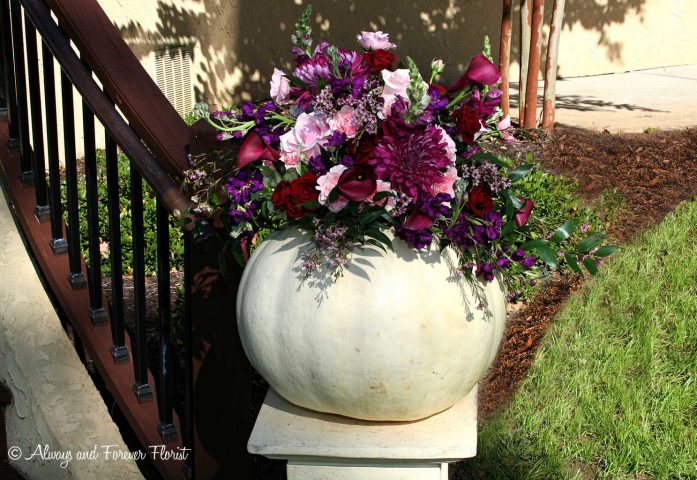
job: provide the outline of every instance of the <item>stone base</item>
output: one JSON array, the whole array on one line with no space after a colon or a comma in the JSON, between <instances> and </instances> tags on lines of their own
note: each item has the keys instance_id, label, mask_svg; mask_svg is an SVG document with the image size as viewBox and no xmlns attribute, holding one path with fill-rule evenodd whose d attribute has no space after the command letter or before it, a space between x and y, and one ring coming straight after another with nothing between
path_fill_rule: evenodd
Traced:
<instances>
[{"instance_id":1,"label":"stone base","mask_svg":"<svg viewBox=\"0 0 697 480\"><path fill-rule=\"evenodd\" d=\"M248 452L272 458L288 460L287 470L288 480L426 480L448 480L448 463L476 456L477 428L477 386L465 399L443 412L415 422L371 422L311 411L289 403L271 389L267 395L256 422L248 444Z\"/></svg>"}]
</instances>

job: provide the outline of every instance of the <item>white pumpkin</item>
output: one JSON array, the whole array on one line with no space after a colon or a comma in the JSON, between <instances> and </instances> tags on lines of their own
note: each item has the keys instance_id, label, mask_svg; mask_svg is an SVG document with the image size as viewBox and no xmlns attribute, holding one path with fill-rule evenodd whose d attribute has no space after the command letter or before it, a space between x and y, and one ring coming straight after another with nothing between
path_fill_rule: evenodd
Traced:
<instances>
[{"instance_id":1,"label":"white pumpkin","mask_svg":"<svg viewBox=\"0 0 697 480\"><path fill-rule=\"evenodd\" d=\"M314 410L374 421L404 421L420 419L447 409L465 396L485 374L497 352L506 319L505 297L497 281L479 285L487 300L486 309L478 309L479 300L468 281L451 273L456 255L447 248L442 254L434 247L420 254L398 239L393 240L394 252L370 247L354 250L343 276L335 280L325 271L303 281L300 274L301 254L312 248L308 237L295 228L271 234L251 256L239 285L237 307L238 326L243 346L251 363L278 393L292 403Z\"/></svg>"}]
</instances>

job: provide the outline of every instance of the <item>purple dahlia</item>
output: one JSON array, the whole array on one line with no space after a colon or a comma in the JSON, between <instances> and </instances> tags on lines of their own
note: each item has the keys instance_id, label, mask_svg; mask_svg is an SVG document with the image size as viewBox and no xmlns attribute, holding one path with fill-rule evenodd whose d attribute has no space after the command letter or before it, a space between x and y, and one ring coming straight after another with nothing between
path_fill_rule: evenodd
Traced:
<instances>
[{"instance_id":1,"label":"purple dahlia","mask_svg":"<svg viewBox=\"0 0 697 480\"><path fill-rule=\"evenodd\" d=\"M431 198L433 194L433 186L442 181L443 175L442 171L451 165L447 150L447 144L443 142L440 131L433 126L414 128L398 129L385 135L374 149L370 162L374 167L378 178L390 182L392 188L407 195L417 202L421 198Z\"/></svg>"}]
</instances>

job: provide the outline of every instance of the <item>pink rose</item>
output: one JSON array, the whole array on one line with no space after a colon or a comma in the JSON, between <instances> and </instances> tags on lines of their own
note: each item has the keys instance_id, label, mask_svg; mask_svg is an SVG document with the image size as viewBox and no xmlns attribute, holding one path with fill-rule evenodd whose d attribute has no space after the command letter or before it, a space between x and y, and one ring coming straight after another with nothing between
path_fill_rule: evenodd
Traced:
<instances>
[{"instance_id":1,"label":"pink rose","mask_svg":"<svg viewBox=\"0 0 697 480\"><path fill-rule=\"evenodd\" d=\"M295 166L302 158L309 159L322 153L320 147L331 134L331 130L323 114L315 113L301 113L297 119L295 127L285 134L280 137L281 155L281 160L289 166Z\"/></svg>"},{"instance_id":2,"label":"pink rose","mask_svg":"<svg viewBox=\"0 0 697 480\"><path fill-rule=\"evenodd\" d=\"M270 95L273 100L278 103L283 102L288 97L290 90L290 82L285 73L281 70L274 68L274 72L270 84Z\"/></svg>"},{"instance_id":3,"label":"pink rose","mask_svg":"<svg viewBox=\"0 0 697 480\"><path fill-rule=\"evenodd\" d=\"M328 121L333 130L343 133L349 138L354 138L358 132L359 126L354 119L355 110L351 107L345 104L337 113L337 114Z\"/></svg>"},{"instance_id":4,"label":"pink rose","mask_svg":"<svg viewBox=\"0 0 697 480\"><path fill-rule=\"evenodd\" d=\"M386 50L397 47L394 43L389 42L389 34L380 31L374 32L370 32L362 31L357 37L358 40L362 47L367 50L377 50L381 49Z\"/></svg>"},{"instance_id":5,"label":"pink rose","mask_svg":"<svg viewBox=\"0 0 697 480\"><path fill-rule=\"evenodd\" d=\"M384 99L384 108L383 112L386 116L389 115L392 105L396 100L397 95L398 95L408 102L408 98L407 89L410 83L409 70L407 69L396 69L395 71L383 70L381 74L385 83L381 97Z\"/></svg>"},{"instance_id":6,"label":"pink rose","mask_svg":"<svg viewBox=\"0 0 697 480\"><path fill-rule=\"evenodd\" d=\"M397 95L401 96L410 105L409 97L407 93L407 89L410 83L409 69L396 69L395 71L383 70L381 72L382 77L385 84L381 95L384 100L384 107L383 112L385 116L388 116L391 110L392 105L396 100ZM428 90L428 84L424 81L422 85L426 86L426 90Z\"/></svg>"},{"instance_id":7,"label":"pink rose","mask_svg":"<svg viewBox=\"0 0 697 480\"><path fill-rule=\"evenodd\" d=\"M436 129L440 132L441 136L441 142L446 143L446 151L449 159L452 165L454 165L456 160L456 146L454 141L440 125L435 125Z\"/></svg>"},{"instance_id":8,"label":"pink rose","mask_svg":"<svg viewBox=\"0 0 697 480\"><path fill-rule=\"evenodd\" d=\"M318 199L320 204L326 205L328 197L332 190L336 187L343 172L347 170L347 167L343 165L338 165L331 168L328 173L322 176L317 179L317 185L316 189L320 191ZM328 205L328 208L335 213L341 210L348 204L349 200L340 195L335 201Z\"/></svg>"}]
</instances>

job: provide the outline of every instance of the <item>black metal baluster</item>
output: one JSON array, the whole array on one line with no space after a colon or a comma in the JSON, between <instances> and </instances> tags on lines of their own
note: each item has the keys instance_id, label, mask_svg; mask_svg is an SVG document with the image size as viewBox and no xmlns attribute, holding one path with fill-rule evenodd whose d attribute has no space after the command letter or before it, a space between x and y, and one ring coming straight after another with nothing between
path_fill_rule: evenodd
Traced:
<instances>
[{"instance_id":1,"label":"black metal baluster","mask_svg":"<svg viewBox=\"0 0 697 480\"><path fill-rule=\"evenodd\" d=\"M16 150L19 145L18 133L17 110L15 87L13 58L9 0L0 0L0 47L2 50L0 54L2 56L3 86L5 90L7 106L8 130L8 146L10 150Z\"/></svg>"},{"instance_id":2,"label":"black metal baluster","mask_svg":"<svg viewBox=\"0 0 697 480\"><path fill-rule=\"evenodd\" d=\"M112 337L112 344L111 353L115 362L120 363L128 361L129 357L128 348L125 344L124 321L123 278L120 213L120 195L117 146L107 129L105 135L105 147L108 203L109 217L109 244L111 275L111 288L112 292L110 318Z\"/></svg>"},{"instance_id":3,"label":"black metal baluster","mask_svg":"<svg viewBox=\"0 0 697 480\"><path fill-rule=\"evenodd\" d=\"M20 5L17 0L11 0L11 17L12 37L16 93L18 109L18 126L20 157L20 164L21 168L20 179L24 185L32 185L34 178L34 174L31 163L31 149L29 137L27 96L26 88L22 20L22 14Z\"/></svg>"},{"instance_id":4,"label":"black metal baluster","mask_svg":"<svg viewBox=\"0 0 697 480\"><path fill-rule=\"evenodd\" d=\"M192 330L193 326L192 315L192 295L193 279L192 272L193 268L192 259L192 243L189 233L184 233L184 340L185 355L184 390L184 411L181 418L182 442L185 448L190 449L184 463L184 472L188 479L194 478L195 472L195 465L193 448L194 440L194 407L193 384L193 345Z\"/></svg>"},{"instance_id":5,"label":"black metal baluster","mask_svg":"<svg viewBox=\"0 0 697 480\"><path fill-rule=\"evenodd\" d=\"M56 101L56 92L53 55L47 45L42 41L44 92L46 119L46 141L49 175L49 197L51 228L51 236L50 245L54 254L61 254L67 252L68 246L67 242L63 235L63 207L61 199L61 187Z\"/></svg>"},{"instance_id":6,"label":"black metal baluster","mask_svg":"<svg viewBox=\"0 0 697 480\"><path fill-rule=\"evenodd\" d=\"M163 441L168 441L177 437L177 430L173 422L172 402L174 393L173 388L173 378L171 350L171 316L170 312L171 306L170 288L169 237L169 213L158 199L157 204L157 222L158 302L160 326L160 367L158 379L158 400L159 422L158 430Z\"/></svg>"},{"instance_id":7,"label":"black metal baluster","mask_svg":"<svg viewBox=\"0 0 697 480\"><path fill-rule=\"evenodd\" d=\"M147 401L152 399L152 386L148 383L147 368L146 308L145 297L145 257L144 234L143 205L143 184L141 175L132 161L130 162L131 208L133 259L133 272L135 319L135 331L131 338L135 379L133 391L139 401Z\"/></svg>"},{"instance_id":8,"label":"black metal baluster","mask_svg":"<svg viewBox=\"0 0 697 480\"><path fill-rule=\"evenodd\" d=\"M97 172L95 130L95 117L84 100L82 106L85 165L88 235L89 264L88 269L88 285L90 304L88 315L94 325L103 325L106 321L106 313L103 307L102 298L101 253L100 248L98 198Z\"/></svg>"},{"instance_id":9,"label":"black metal baluster","mask_svg":"<svg viewBox=\"0 0 697 480\"><path fill-rule=\"evenodd\" d=\"M69 271L68 280L73 288L85 288L86 282L81 267L81 258L79 230L78 191L77 164L76 156L73 93L73 87L65 72L61 70L62 109L63 109L64 154L67 198L67 211L68 215L67 228L67 233L69 264Z\"/></svg>"},{"instance_id":10,"label":"black metal baluster","mask_svg":"<svg viewBox=\"0 0 697 480\"><path fill-rule=\"evenodd\" d=\"M48 220L50 211L46 179L44 149L43 126L41 99L41 88L39 76L36 30L29 18L25 16L25 28L27 59L27 71L28 75L32 126L33 162L34 181L36 204L34 212L38 220L42 223Z\"/></svg>"}]
</instances>

